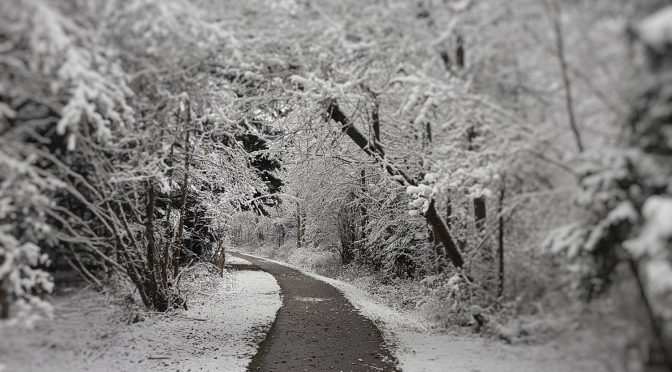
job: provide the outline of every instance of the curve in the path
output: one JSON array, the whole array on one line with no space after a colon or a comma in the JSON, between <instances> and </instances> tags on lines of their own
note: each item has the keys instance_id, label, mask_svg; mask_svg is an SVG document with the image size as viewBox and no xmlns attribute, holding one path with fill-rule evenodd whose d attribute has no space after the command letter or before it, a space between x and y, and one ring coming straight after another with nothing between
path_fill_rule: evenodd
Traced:
<instances>
[{"instance_id":1,"label":"curve in the path","mask_svg":"<svg viewBox=\"0 0 672 372\"><path fill-rule=\"evenodd\" d=\"M397 371L393 357L385 347L380 332L372 322L358 313L351 303L335 288L323 282L305 275L298 271L276 263L242 254L232 254L249 261L275 277L282 291L284 303L278 312L275 322L258 352L248 367L249 371Z\"/></svg>"}]
</instances>

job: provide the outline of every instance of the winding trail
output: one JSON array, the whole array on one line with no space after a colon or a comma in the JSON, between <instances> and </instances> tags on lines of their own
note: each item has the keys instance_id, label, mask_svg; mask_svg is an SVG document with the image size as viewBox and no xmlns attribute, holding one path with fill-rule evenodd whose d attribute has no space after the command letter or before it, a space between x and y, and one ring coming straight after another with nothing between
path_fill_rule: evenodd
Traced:
<instances>
[{"instance_id":1,"label":"winding trail","mask_svg":"<svg viewBox=\"0 0 672 372\"><path fill-rule=\"evenodd\" d=\"M283 304L278 313L275 321L264 342L248 367L250 371L398 371L393 358L385 347L381 334L372 322L358 313L349 301L335 288L321 281L314 279L288 267L265 260L238 253L229 254L247 260L275 277L282 291L283 297Z\"/></svg>"}]
</instances>

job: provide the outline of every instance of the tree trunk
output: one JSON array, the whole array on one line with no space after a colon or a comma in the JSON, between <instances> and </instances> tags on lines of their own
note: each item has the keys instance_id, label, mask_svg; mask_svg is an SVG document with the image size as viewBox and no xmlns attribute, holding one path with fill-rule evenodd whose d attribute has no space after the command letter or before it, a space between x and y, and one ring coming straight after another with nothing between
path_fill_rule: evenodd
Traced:
<instances>
[{"instance_id":1,"label":"tree trunk","mask_svg":"<svg viewBox=\"0 0 672 372\"><path fill-rule=\"evenodd\" d=\"M10 302L11 302L9 290L7 288L7 284L5 284L9 281L5 278L1 278L0 281L0 319L8 319L10 311Z\"/></svg>"},{"instance_id":2,"label":"tree trunk","mask_svg":"<svg viewBox=\"0 0 672 372\"><path fill-rule=\"evenodd\" d=\"M458 33L456 40L456 66L460 69L464 68L466 64L466 53L464 45L464 41L463 37L459 34Z\"/></svg>"},{"instance_id":3,"label":"tree trunk","mask_svg":"<svg viewBox=\"0 0 672 372\"><path fill-rule=\"evenodd\" d=\"M553 8L552 20L554 29L555 36L557 57L560 65L561 72L565 96L565 103L568 116L570 129L571 129L575 139L578 150L580 153L584 151L584 147L581 135L579 131L574 110L571 80L569 75L567 62L565 52L564 37L562 28L561 13L560 5L553 2L552 6Z\"/></svg>"},{"instance_id":4,"label":"tree trunk","mask_svg":"<svg viewBox=\"0 0 672 372\"><path fill-rule=\"evenodd\" d=\"M359 203L360 207L360 228L361 230L359 239L363 241L366 237L366 227L368 222L367 219L367 209L361 198ZM361 190L363 196L366 192L366 173L363 168L361 171Z\"/></svg>"},{"instance_id":5,"label":"tree trunk","mask_svg":"<svg viewBox=\"0 0 672 372\"><path fill-rule=\"evenodd\" d=\"M387 161L383 162L384 158L384 151L380 144L375 144L371 146L364 136L351 124L336 102L334 98L328 103L327 112L328 118L342 125L340 129L368 155L373 157L379 163L384 163L384 167L388 174L395 177L395 181L403 185L417 185L417 182L406 174L392 163ZM431 200L428 210L424 215L429 224L433 227L435 233L442 245L446 254L451 260L454 265L461 268L464 263L460 251L456 245L450 232L444 221L437 213L434 200Z\"/></svg>"},{"instance_id":6,"label":"tree trunk","mask_svg":"<svg viewBox=\"0 0 672 372\"><path fill-rule=\"evenodd\" d=\"M498 265L498 285L497 296L502 298L504 290L504 278L505 280L504 271L504 225L503 206L505 194L505 186L506 185L502 184L499 197L498 212Z\"/></svg>"},{"instance_id":7,"label":"tree trunk","mask_svg":"<svg viewBox=\"0 0 672 372\"><path fill-rule=\"evenodd\" d=\"M441 242L444 249L444 254L448 256L456 267L461 268L464 263L460 252L445 223L437 213L434 200L432 200L428 209L424 216L433 228L435 235L439 240Z\"/></svg>"},{"instance_id":8,"label":"tree trunk","mask_svg":"<svg viewBox=\"0 0 672 372\"><path fill-rule=\"evenodd\" d=\"M155 263L156 255L156 245L154 233L154 222L153 224L155 197L154 188L151 180L146 180L145 184L146 188L147 200L145 222L146 250L146 260L147 266L146 281L149 293L153 301L153 307L159 311L165 311L167 308L167 302L163 292L159 290L157 284L156 267Z\"/></svg>"},{"instance_id":9,"label":"tree trunk","mask_svg":"<svg viewBox=\"0 0 672 372\"><path fill-rule=\"evenodd\" d=\"M486 206L486 201L484 196L480 196L473 199L474 209L475 224L476 226L477 234L480 235L483 233L485 227L485 223L487 215Z\"/></svg>"},{"instance_id":10,"label":"tree trunk","mask_svg":"<svg viewBox=\"0 0 672 372\"><path fill-rule=\"evenodd\" d=\"M277 236L277 240L278 248L279 248L284 244L285 240L285 227L283 224L280 224L276 225Z\"/></svg>"},{"instance_id":11,"label":"tree trunk","mask_svg":"<svg viewBox=\"0 0 672 372\"><path fill-rule=\"evenodd\" d=\"M446 224L449 229L451 228L452 220L452 203L451 199L450 194L447 195L446 204Z\"/></svg>"},{"instance_id":12,"label":"tree trunk","mask_svg":"<svg viewBox=\"0 0 672 372\"><path fill-rule=\"evenodd\" d=\"M301 242L304 246L305 244L305 239L306 225L306 221L307 217L305 212L302 211L301 214L301 225L300 234Z\"/></svg>"},{"instance_id":13,"label":"tree trunk","mask_svg":"<svg viewBox=\"0 0 672 372\"><path fill-rule=\"evenodd\" d=\"M489 243L488 236L485 236L486 224L487 217L486 200L485 196L481 195L473 199L475 224L477 240L485 239L482 245L482 261L485 267L485 271L482 281L482 285L484 289L488 290L495 287L495 283L497 280L495 272L495 259L492 247Z\"/></svg>"},{"instance_id":14,"label":"tree trunk","mask_svg":"<svg viewBox=\"0 0 672 372\"><path fill-rule=\"evenodd\" d=\"M374 101L372 116L372 117L374 140L376 143L380 143L380 127L379 108L379 104L376 97L376 101Z\"/></svg>"},{"instance_id":15,"label":"tree trunk","mask_svg":"<svg viewBox=\"0 0 672 372\"><path fill-rule=\"evenodd\" d=\"M441 273L444 271L445 261L445 256L443 253L441 243L437 241L432 232L431 234L436 258L435 269L437 273ZM446 200L446 218L445 220L446 226L450 231L452 220L452 202L449 193Z\"/></svg>"},{"instance_id":16,"label":"tree trunk","mask_svg":"<svg viewBox=\"0 0 672 372\"><path fill-rule=\"evenodd\" d=\"M186 131L184 148L185 150L185 166L181 193L180 208L180 213L176 240L173 255L173 276L174 278L178 276L180 263L181 249L183 241L184 229L184 220L186 212L186 208L188 192L190 161L191 150L190 149L190 128L191 116L190 101L187 100L186 105L186 116L185 131Z\"/></svg>"},{"instance_id":17,"label":"tree trunk","mask_svg":"<svg viewBox=\"0 0 672 372\"><path fill-rule=\"evenodd\" d=\"M296 230L297 246L299 249L302 245L302 224L301 215L300 211L297 205L296 224Z\"/></svg>"},{"instance_id":18,"label":"tree trunk","mask_svg":"<svg viewBox=\"0 0 672 372\"><path fill-rule=\"evenodd\" d=\"M225 264L225 254L224 247L222 239L218 239L217 243L217 247L216 262L220 276L221 277L223 277L224 268Z\"/></svg>"},{"instance_id":19,"label":"tree trunk","mask_svg":"<svg viewBox=\"0 0 672 372\"><path fill-rule=\"evenodd\" d=\"M161 280L163 288L167 288L168 284L168 274L170 259L170 254L174 230L170 222L172 207L172 195L171 191L168 191L168 195L167 210L165 224L165 242L160 265L161 267ZM170 148L170 167L167 176L169 184L172 180L174 163L174 140Z\"/></svg>"},{"instance_id":20,"label":"tree trunk","mask_svg":"<svg viewBox=\"0 0 672 372\"><path fill-rule=\"evenodd\" d=\"M428 120L425 124L425 130L423 136L423 142L422 144L424 149L429 146L432 142L432 129L431 124Z\"/></svg>"}]
</instances>

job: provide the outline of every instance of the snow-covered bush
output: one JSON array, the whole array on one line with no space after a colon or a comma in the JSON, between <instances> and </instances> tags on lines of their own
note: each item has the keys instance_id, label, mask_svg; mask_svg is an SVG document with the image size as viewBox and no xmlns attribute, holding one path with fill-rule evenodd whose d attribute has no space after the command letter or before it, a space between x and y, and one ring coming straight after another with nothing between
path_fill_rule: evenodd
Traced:
<instances>
[{"instance_id":1,"label":"snow-covered bush","mask_svg":"<svg viewBox=\"0 0 672 372\"><path fill-rule=\"evenodd\" d=\"M49 293L53 290L53 282L50 275L42 269L49 263L46 254L41 253L40 247L30 242L21 243L8 233L9 228L2 226L0 230L0 258L2 262L0 269L0 311L4 317L11 317L10 324L19 323L30 326L37 320L44 317L50 317L52 313L51 305L41 298L44 294Z\"/></svg>"},{"instance_id":2,"label":"snow-covered bush","mask_svg":"<svg viewBox=\"0 0 672 372\"><path fill-rule=\"evenodd\" d=\"M471 324L473 322L472 311L471 290L469 284L465 278L459 274L455 274L449 277L445 274L426 276L421 282L424 286L425 290L425 297L418 302L417 308L427 316L433 324L442 327L449 327L453 325L464 326Z\"/></svg>"},{"instance_id":3,"label":"snow-covered bush","mask_svg":"<svg viewBox=\"0 0 672 372\"><path fill-rule=\"evenodd\" d=\"M642 207L643 223L639 234L624 243L625 247L636 261L641 262L641 273L646 281L651 302L659 316L666 322L672 323L672 196L652 196L647 199Z\"/></svg>"},{"instance_id":4,"label":"snow-covered bush","mask_svg":"<svg viewBox=\"0 0 672 372\"><path fill-rule=\"evenodd\" d=\"M59 2L35 1L7 1L0 4L0 33L4 42L2 65L0 69L0 130L4 134L0 138L0 200L0 260L2 268L0 272L4 290L16 304L19 310L8 314L17 319L26 318L32 307L45 314L49 308L39 297L51 291L53 285L44 270L49 260L43 250L69 244L73 241L87 242L73 227L83 215L75 218L68 209L59 204L67 197L80 201L86 198L69 185L66 179L74 173L71 160L79 158L73 153L81 136L90 136L92 140L104 144L111 140L114 129L133 122L133 111L125 100L133 94L124 81L124 73L105 48L95 43L86 30L64 13Z\"/></svg>"},{"instance_id":5,"label":"snow-covered bush","mask_svg":"<svg viewBox=\"0 0 672 372\"><path fill-rule=\"evenodd\" d=\"M337 252L330 250L325 250L315 247L303 247L301 248L291 249L285 259L289 263L298 267L304 268L312 272L315 272L324 275L333 275L338 271L341 263L341 259Z\"/></svg>"},{"instance_id":6,"label":"snow-covered bush","mask_svg":"<svg viewBox=\"0 0 672 372\"><path fill-rule=\"evenodd\" d=\"M27 161L20 161L6 152L11 148L0 149L0 172L3 178L0 184L0 319L11 318L12 323L19 322L29 325L41 317L51 315L51 307L42 299L43 295L52 292L53 284L51 277L45 270L49 260L38 245L54 242L50 236L54 231L46 221L53 204L49 196L59 184L58 180L40 175L34 165Z\"/></svg>"},{"instance_id":7,"label":"snow-covered bush","mask_svg":"<svg viewBox=\"0 0 672 372\"><path fill-rule=\"evenodd\" d=\"M672 93L669 89L672 79L672 42L667 21L672 13L669 7L646 18L635 30L636 37L650 50L650 84L634 104L628 121L629 129L627 142L611 150L596 152L589 160L581 176L581 191L576 202L590 212L585 220L564 232L564 237L558 240L580 266L581 284L589 299L602 295L613 287L613 283L631 278L635 283L636 292L648 314L654 348L670 366L672 355L672 313L669 309L672 304L672 176L672 149L670 116L672 112Z\"/></svg>"}]
</instances>

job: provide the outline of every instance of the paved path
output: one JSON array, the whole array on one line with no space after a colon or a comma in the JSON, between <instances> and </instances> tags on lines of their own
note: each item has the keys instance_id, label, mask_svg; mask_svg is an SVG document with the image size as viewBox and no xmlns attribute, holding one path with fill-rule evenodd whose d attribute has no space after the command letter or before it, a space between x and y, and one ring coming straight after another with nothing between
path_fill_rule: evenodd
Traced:
<instances>
[{"instance_id":1,"label":"paved path","mask_svg":"<svg viewBox=\"0 0 672 372\"><path fill-rule=\"evenodd\" d=\"M397 371L394 360L386 349L379 331L371 321L361 316L337 289L321 281L314 279L288 267L242 254L230 254L247 260L275 277L282 291L283 297L283 304L266 339L248 367L250 371Z\"/></svg>"}]
</instances>

